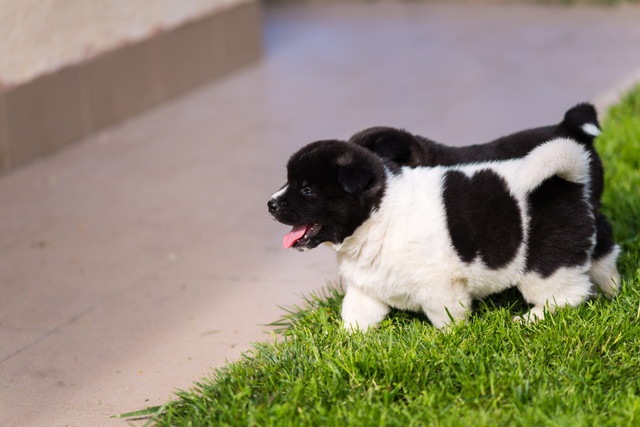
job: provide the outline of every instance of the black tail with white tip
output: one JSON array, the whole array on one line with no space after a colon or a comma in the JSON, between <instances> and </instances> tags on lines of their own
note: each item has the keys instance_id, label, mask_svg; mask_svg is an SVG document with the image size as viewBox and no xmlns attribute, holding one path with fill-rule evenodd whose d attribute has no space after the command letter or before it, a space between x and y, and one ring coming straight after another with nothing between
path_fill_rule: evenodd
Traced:
<instances>
[{"instance_id":1,"label":"black tail with white tip","mask_svg":"<svg viewBox=\"0 0 640 427\"><path fill-rule=\"evenodd\" d=\"M588 103L582 103L573 107L566 112L561 126L565 128L568 133L579 141L584 142L592 143L594 138L600 135L601 131L597 116L597 113L593 105Z\"/></svg>"}]
</instances>

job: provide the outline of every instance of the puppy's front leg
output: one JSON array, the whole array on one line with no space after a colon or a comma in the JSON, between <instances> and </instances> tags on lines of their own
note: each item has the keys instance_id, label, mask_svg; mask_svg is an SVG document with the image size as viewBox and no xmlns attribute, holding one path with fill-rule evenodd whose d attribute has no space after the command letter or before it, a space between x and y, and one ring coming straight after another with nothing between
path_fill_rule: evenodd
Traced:
<instances>
[{"instance_id":1,"label":"puppy's front leg","mask_svg":"<svg viewBox=\"0 0 640 427\"><path fill-rule=\"evenodd\" d=\"M342 305L342 315L343 325L348 331L359 330L366 331L370 326L375 326L384 319L390 310L389 306L367 295L358 288L354 286L348 286L346 292Z\"/></svg>"}]
</instances>

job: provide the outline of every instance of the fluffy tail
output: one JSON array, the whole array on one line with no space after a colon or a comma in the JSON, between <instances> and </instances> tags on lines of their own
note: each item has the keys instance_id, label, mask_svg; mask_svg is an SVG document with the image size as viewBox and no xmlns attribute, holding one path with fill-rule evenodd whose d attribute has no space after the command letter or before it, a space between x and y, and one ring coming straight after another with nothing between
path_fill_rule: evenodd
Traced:
<instances>
[{"instance_id":1,"label":"fluffy tail","mask_svg":"<svg viewBox=\"0 0 640 427\"><path fill-rule=\"evenodd\" d=\"M547 179L557 176L568 181L583 184L588 190L590 181L590 154L583 145L571 139L563 138L558 138L540 145L533 150L520 162L517 172L517 189L526 194L534 190Z\"/></svg>"},{"instance_id":2,"label":"fluffy tail","mask_svg":"<svg viewBox=\"0 0 640 427\"><path fill-rule=\"evenodd\" d=\"M581 103L566 111L564 118L560 126L564 128L569 134L578 139L578 142L586 142L591 144L596 136L600 135L601 131L598 121L597 113L593 105L588 103Z\"/></svg>"}]
</instances>

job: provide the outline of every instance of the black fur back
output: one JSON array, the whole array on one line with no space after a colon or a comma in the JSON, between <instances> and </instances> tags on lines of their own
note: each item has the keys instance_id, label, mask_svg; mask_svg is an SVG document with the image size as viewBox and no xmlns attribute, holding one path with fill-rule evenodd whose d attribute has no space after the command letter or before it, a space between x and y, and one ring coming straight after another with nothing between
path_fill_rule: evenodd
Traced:
<instances>
[{"instance_id":1,"label":"black fur back","mask_svg":"<svg viewBox=\"0 0 640 427\"><path fill-rule=\"evenodd\" d=\"M523 226L517 201L510 193L507 185L501 177L489 169L480 171L469 177L458 171L450 171L445 174L443 188L443 199L447 220L447 225L455 250L464 262L470 263L478 256L488 268L496 269L506 266L515 256L523 240Z\"/></svg>"}]
</instances>

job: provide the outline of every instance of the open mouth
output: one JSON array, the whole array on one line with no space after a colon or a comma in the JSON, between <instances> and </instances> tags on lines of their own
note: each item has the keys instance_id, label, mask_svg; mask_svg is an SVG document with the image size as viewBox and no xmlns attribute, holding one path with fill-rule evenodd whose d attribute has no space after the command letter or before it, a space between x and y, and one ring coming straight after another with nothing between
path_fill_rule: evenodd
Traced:
<instances>
[{"instance_id":1,"label":"open mouth","mask_svg":"<svg viewBox=\"0 0 640 427\"><path fill-rule=\"evenodd\" d=\"M304 248L311 238L317 234L321 230L321 225L317 223L313 223L311 224L306 224L294 226L291 231L284 236L283 241L283 246L285 249L293 247L300 248L300 249Z\"/></svg>"}]
</instances>

